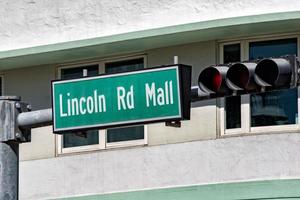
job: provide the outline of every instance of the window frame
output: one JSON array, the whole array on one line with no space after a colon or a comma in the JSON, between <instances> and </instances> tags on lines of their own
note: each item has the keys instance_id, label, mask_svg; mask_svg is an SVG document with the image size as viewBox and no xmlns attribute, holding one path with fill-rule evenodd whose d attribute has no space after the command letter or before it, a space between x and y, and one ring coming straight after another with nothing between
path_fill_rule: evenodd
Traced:
<instances>
[{"instance_id":1,"label":"window frame","mask_svg":"<svg viewBox=\"0 0 300 200\"><path fill-rule=\"evenodd\" d=\"M124 141L116 142L112 142L108 143L107 140L107 132L105 128L105 138L106 148L118 148L122 147L135 146L144 145L148 144L147 130L147 125L144 125L144 139L134 140ZM145 55L141 56L132 56L128 58L128 56L125 60L123 57L107 60L105 60L100 64L101 66L101 70L103 70L98 72L105 73L106 64L108 63L117 62L123 61L136 59L143 58L144 64L144 68L147 68L147 56Z\"/></svg>"},{"instance_id":2,"label":"window frame","mask_svg":"<svg viewBox=\"0 0 300 200\"><path fill-rule=\"evenodd\" d=\"M265 126L255 127L251 127L251 117L250 98L250 94L245 95L241 95L241 128L226 129L226 119L225 98L220 98L219 105L219 111L220 135L221 137L226 136L238 135L245 134L255 134L275 132L289 131L290 132L299 130L300 126L300 122L299 115L296 124L282 125ZM276 40L293 38L297 38L297 53L299 57L300 53L300 36L298 32L297 34L277 35L267 35L258 37L244 38L237 40L232 40L228 42L224 41L220 41L218 44L219 50L219 62L222 63L224 58L223 51L225 45L234 44L241 44L241 61L249 59L249 46L251 42L256 42L272 40ZM298 99L297 97L298 109L298 116L300 113L300 87L298 87L297 90Z\"/></svg>"},{"instance_id":3,"label":"window frame","mask_svg":"<svg viewBox=\"0 0 300 200\"><path fill-rule=\"evenodd\" d=\"M56 150L56 154L57 156L69 154L85 152L101 150L119 148L137 146L143 146L148 144L148 136L147 129L148 131L147 125L144 125L144 139L124 141L119 142L115 142L107 143L107 133L106 129L98 130L99 142L98 144L79 146L75 147L71 147L63 148L63 135L56 134L55 137L57 147ZM143 58L144 64L144 68L147 68L147 55L137 55L135 56L117 57L115 58L99 60L98 61L81 63L74 64L70 64L57 66L57 74L56 76L59 80L61 77L61 70L71 68L81 67L85 66L98 65L98 74L105 74L105 67L106 63L125 61L135 59Z\"/></svg>"}]
</instances>

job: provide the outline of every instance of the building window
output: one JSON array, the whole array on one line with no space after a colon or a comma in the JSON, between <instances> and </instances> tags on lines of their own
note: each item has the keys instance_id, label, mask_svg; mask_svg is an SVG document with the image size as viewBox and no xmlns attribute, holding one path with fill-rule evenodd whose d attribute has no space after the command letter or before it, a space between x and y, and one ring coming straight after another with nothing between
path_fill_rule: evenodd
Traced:
<instances>
[{"instance_id":1,"label":"building window","mask_svg":"<svg viewBox=\"0 0 300 200\"><path fill-rule=\"evenodd\" d=\"M249 132L261 132L273 130L294 129L298 126L298 88L283 90L263 93L223 98L221 102L220 116L221 120L221 135L226 134L231 134ZM293 37L289 38L285 38L258 40L246 40L228 44L220 44L221 59L224 63L237 62L243 60L253 60L271 57L277 57L287 55L298 55L298 44L299 42L297 37Z\"/></svg>"},{"instance_id":2,"label":"building window","mask_svg":"<svg viewBox=\"0 0 300 200\"><path fill-rule=\"evenodd\" d=\"M297 98L297 89L296 88L292 89L279 91L270 92L253 95L252 94L250 98L251 116L251 127L264 126L276 125L291 124L295 124L298 113ZM251 42L249 44L249 59L252 60L270 57L277 57L287 55L297 55L297 41L296 37L291 39L273 40L269 41Z\"/></svg>"},{"instance_id":3,"label":"building window","mask_svg":"<svg viewBox=\"0 0 300 200\"><path fill-rule=\"evenodd\" d=\"M97 130L92 130L88 131L84 131L73 133L67 133L63 134L63 139L62 148L67 148L84 146L89 145L94 145L99 143L99 135ZM99 69L98 65L89 65L91 66L86 66L71 68L65 68L61 69L61 79L65 79L80 78L84 76L94 76L99 74Z\"/></svg>"},{"instance_id":4,"label":"building window","mask_svg":"<svg viewBox=\"0 0 300 200\"><path fill-rule=\"evenodd\" d=\"M4 95L3 94L3 86L4 88L3 81L3 77L4 76L0 75L0 96Z\"/></svg>"},{"instance_id":5,"label":"building window","mask_svg":"<svg viewBox=\"0 0 300 200\"><path fill-rule=\"evenodd\" d=\"M104 130L94 130L74 132L66 133L57 137L58 145L58 154L86 151L110 148L127 146L136 145L142 145L146 144L146 126L133 126L131 127L119 128L115 128ZM139 57L137 58L127 59L112 61L99 61L98 63L89 65L69 66L59 68L59 78L64 79L80 78L84 76L93 76L97 75L101 73L110 73L125 72L144 68L145 57Z\"/></svg>"},{"instance_id":6,"label":"building window","mask_svg":"<svg viewBox=\"0 0 300 200\"><path fill-rule=\"evenodd\" d=\"M108 129L107 132L107 143L119 142L123 141L138 140L143 140L144 138L144 126L134 126L132 127L120 128ZM144 68L144 63L143 58L138 58L140 59L135 59L126 61L110 62L105 64L105 72L107 73L126 72L140 69Z\"/></svg>"},{"instance_id":7,"label":"building window","mask_svg":"<svg viewBox=\"0 0 300 200\"><path fill-rule=\"evenodd\" d=\"M226 112L226 128L228 129L237 128L241 128L241 106L240 108L241 102L241 97L239 96L233 96L231 97L227 97L225 100L225 106L227 111L232 111L230 112ZM238 44L229 44L224 46L224 63L226 64L234 62L238 62L241 61L241 47L240 43L236 43Z\"/></svg>"}]
</instances>

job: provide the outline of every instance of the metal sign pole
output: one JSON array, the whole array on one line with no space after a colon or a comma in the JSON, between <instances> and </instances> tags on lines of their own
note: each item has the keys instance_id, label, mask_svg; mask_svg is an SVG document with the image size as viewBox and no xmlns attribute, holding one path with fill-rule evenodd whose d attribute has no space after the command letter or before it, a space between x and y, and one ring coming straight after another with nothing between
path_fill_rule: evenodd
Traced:
<instances>
[{"instance_id":1,"label":"metal sign pole","mask_svg":"<svg viewBox=\"0 0 300 200\"><path fill-rule=\"evenodd\" d=\"M0 199L18 200L18 185L19 153L19 143L15 142L2 142L1 140L0 145L0 192Z\"/></svg>"},{"instance_id":2,"label":"metal sign pole","mask_svg":"<svg viewBox=\"0 0 300 200\"><path fill-rule=\"evenodd\" d=\"M12 96L0 96L0 200L18 200L19 178L19 144L25 142L30 142L30 129L34 127L38 127L52 124L52 109L40 110L39 111L27 112L31 110L31 107L27 104L20 101L20 97Z\"/></svg>"},{"instance_id":3,"label":"metal sign pole","mask_svg":"<svg viewBox=\"0 0 300 200\"><path fill-rule=\"evenodd\" d=\"M19 156L19 143L16 138L20 136L14 125L14 121L16 113L16 106L15 108L16 103L19 103L20 99L19 97L10 96L8 97L0 97L0 192L0 199L18 200L18 194Z\"/></svg>"}]
</instances>

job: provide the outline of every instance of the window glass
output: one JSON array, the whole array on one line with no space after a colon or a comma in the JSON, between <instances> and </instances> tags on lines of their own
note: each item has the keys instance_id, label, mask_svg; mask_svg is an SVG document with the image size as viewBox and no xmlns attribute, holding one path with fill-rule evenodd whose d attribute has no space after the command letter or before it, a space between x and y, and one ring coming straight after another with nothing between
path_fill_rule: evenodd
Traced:
<instances>
[{"instance_id":1,"label":"window glass","mask_svg":"<svg viewBox=\"0 0 300 200\"><path fill-rule=\"evenodd\" d=\"M251 126L255 127L260 126L276 125L289 124L296 124L298 115L297 94L297 88L293 89L276 91L251 95L250 101L251 109ZM297 39L283 39L281 40L277 40L258 42L251 42L249 45L249 59L251 60L264 58L269 57L277 57L285 55L297 55Z\"/></svg>"},{"instance_id":2,"label":"window glass","mask_svg":"<svg viewBox=\"0 0 300 200\"><path fill-rule=\"evenodd\" d=\"M0 75L0 96L4 95L3 94L2 88L3 86L2 81L2 77Z\"/></svg>"},{"instance_id":3,"label":"window glass","mask_svg":"<svg viewBox=\"0 0 300 200\"><path fill-rule=\"evenodd\" d=\"M94 76L98 75L98 65L92 65L84 67L86 66L81 67L71 68L62 69L61 72L61 79L67 79L78 78L83 77L83 72L85 68L87 71L87 76Z\"/></svg>"},{"instance_id":4,"label":"window glass","mask_svg":"<svg viewBox=\"0 0 300 200\"><path fill-rule=\"evenodd\" d=\"M241 128L241 97L239 96L231 96L233 97L228 97L225 99L226 119L226 128L228 129L237 128Z\"/></svg>"},{"instance_id":5,"label":"window glass","mask_svg":"<svg viewBox=\"0 0 300 200\"><path fill-rule=\"evenodd\" d=\"M82 131L74 133L65 133L63 136L63 146L64 148L81 146L97 144L99 143L99 138L98 131L96 130L90 130L88 131ZM91 66L71 68L62 69L61 72L61 79L67 79L78 78L83 77L84 70L87 70L87 75L89 76L93 76L98 75L98 65L91 65Z\"/></svg>"},{"instance_id":6,"label":"window glass","mask_svg":"<svg viewBox=\"0 0 300 200\"><path fill-rule=\"evenodd\" d=\"M239 96L231 96L233 97L229 97L225 98L226 122L226 127L227 129L236 128L240 128L241 126L241 97ZM229 45L224 45L223 51L224 59L224 63L238 62L241 60L240 53L240 44L231 44Z\"/></svg>"},{"instance_id":7,"label":"window glass","mask_svg":"<svg viewBox=\"0 0 300 200\"><path fill-rule=\"evenodd\" d=\"M132 127L119 128L109 129L107 131L107 142L116 142L132 140L144 139L144 126L134 126ZM108 63L106 63L105 67L106 73L126 72L129 71L140 69L144 68L144 63L143 58L139 59L136 59L124 61Z\"/></svg>"},{"instance_id":8,"label":"window glass","mask_svg":"<svg viewBox=\"0 0 300 200\"><path fill-rule=\"evenodd\" d=\"M123 61L114 62L106 63L105 68L106 66L105 72L108 73L126 72L136 70L145 68L144 67L144 63L143 58L138 58L140 59L136 59Z\"/></svg>"},{"instance_id":9,"label":"window glass","mask_svg":"<svg viewBox=\"0 0 300 200\"><path fill-rule=\"evenodd\" d=\"M107 132L107 142L118 142L132 140L144 139L144 126L134 126L132 127L120 128L108 129Z\"/></svg>"},{"instance_id":10,"label":"window glass","mask_svg":"<svg viewBox=\"0 0 300 200\"><path fill-rule=\"evenodd\" d=\"M224 59L224 63L239 62L241 61L241 53L240 55L241 48L239 43L237 44L224 45L224 53L223 51Z\"/></svg>"}]
</instances>

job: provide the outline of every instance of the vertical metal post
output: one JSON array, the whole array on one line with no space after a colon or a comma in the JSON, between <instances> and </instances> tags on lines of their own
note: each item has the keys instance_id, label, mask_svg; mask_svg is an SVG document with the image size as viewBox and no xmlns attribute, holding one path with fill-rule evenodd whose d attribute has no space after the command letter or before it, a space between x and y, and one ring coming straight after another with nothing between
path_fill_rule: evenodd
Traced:
<instances>
[{"instance_id":1,"label":"vertical metal post","mask_svg":"<svg viewBox=\"0 0 300 200\"><path fill-rule=\"evenodd\" d=\"M18 200L18 186L19 164L19 146L21 134L16 126L16 118L20 104L20 97L10 96L1 96L0 99L0 200Z\"/></svg>"},{"instance_id":2,"label":"vertical metal post","mask_svg":"<svg viewBox=\"0 0 300 200\"><path fill-rule=\"evenodd\" d=\"M178 64L178 56L174 56L174 64Z\"/></svg>"},{"instance_id":3,"label":"vertical metal post","mask_svg":"<svg viewBox=\"0 0 300 200\"><path fill-rule=\"evenodd\" d=\"M83 69L83 77L87 77L88 75L88 70L87 69Z\"/></svg>"},{"instance_id":4,"label":"vertical metal post","mask_svg":"<svg viewBox=\"0 0 300 200\"><path fill-rule=\"evenodd\" d=\"M3 200L17 200L18 198L18 189L19 161L19 143L17 142L0 142L0 199Z\"/></svg>"},{"instance_id":5,"label":"vertical metal post","mask_svg":"<svg viewBox=\"0 0 300 200\"><path fill-rule=\"evenodd\" d=\"M20 101L22 98L15 96L0 96L0 200L18 200L19 178L19 144L25 142L30 142L31 133L30 129L34 127L38 127L50 124L52 124L52 114L51 109L39 110L40 111L27 112L31 110L31 106L25 103Z\"/></svg>"}]
</instances>

